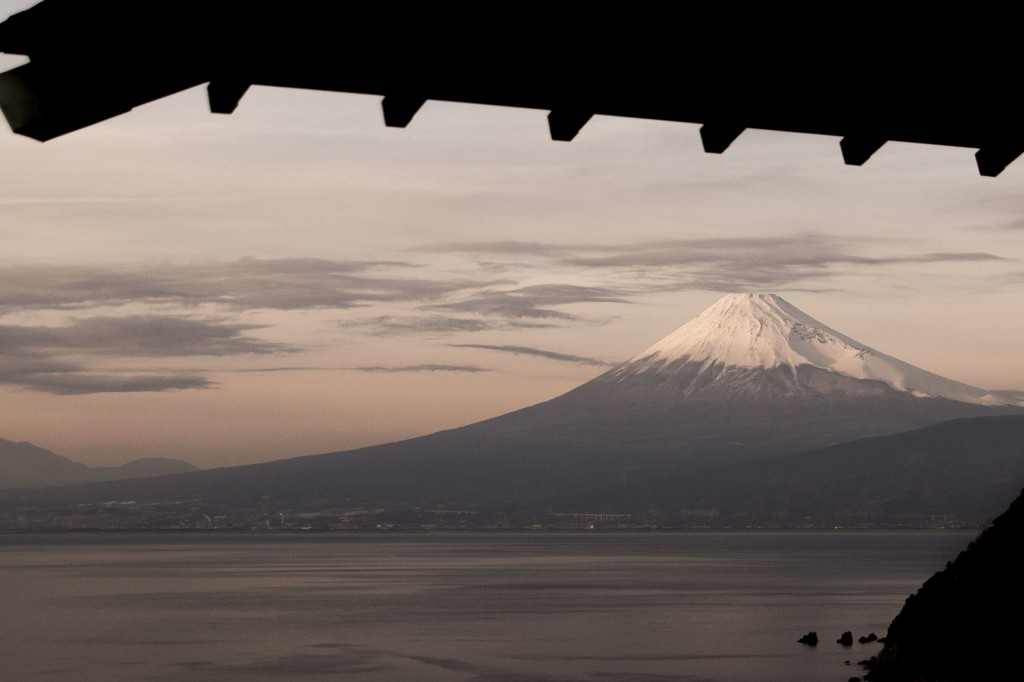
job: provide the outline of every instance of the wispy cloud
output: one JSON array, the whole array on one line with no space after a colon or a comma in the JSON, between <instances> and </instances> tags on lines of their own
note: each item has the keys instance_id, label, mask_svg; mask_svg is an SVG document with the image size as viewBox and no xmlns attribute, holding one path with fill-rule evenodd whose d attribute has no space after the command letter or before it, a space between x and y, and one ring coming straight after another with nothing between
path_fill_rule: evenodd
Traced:
<instances>
[{"instance_id":1,"label":"wispy cloud","mask_svg":"<svg viewBox=\"0 0 1024 682\"><path fill-rule=\"evenodd\" d=\"M550 326L543 318L574 319L552 307L580 301L625 301L609 289L553 284L502 290L514 281L453 275L409 276L423 271L416 265L400 261L336 261L320 259L243 259L231 262L134 268L85 266L27 266L0 268L0 314L24 314L30 311L79 312L102 309L106 314L81 317L60 325L0 324L0 362L6 363L0 383L62 394L114 391L156 391L183 388L207 388L214 384L200 373L92 371L90 357L139 358L262 355L297 352L303 349L254 337L251 332L268 328L269 324L242 323L229 319L243 313L260 320L261 311L344 310L382 303L403 304L412 309L459 311L462 315L404 313L343 322L343 326L360 327L380 336L420 334L451 335L498 328L517 329ZM428 371L480 372L486 369L468 366L412 365L397 367L366 367L359 371L393 372ZM108 311L121 309L150 311L133 315L111 315Z\"/></svg>"},{"instance_id":2,"label":"wispy cloud","mask_svg":"<svg viewBox=\"0 0 1024 682\"><path fill-rule=\"evenodd\" d=\"M865 256L855 252L858 241L822 235L800 235L787 237L673 240L592 248L601 255L568 257L562 262L583 267L650 267L691 265L706 266L710 265L725 266L735 273L750 267L782 269L797 274L838 265L876 265L915 262L998 260L998 256L980 252L946 253L933 253L887 257Z\"/></svg>"},{"instance_id":3,"label":"wispy cloud","mask_svg":"<svg viewBox=\"0 0 1024 682\"><path fill-rule=\"evenodd\" d=\"M482 349L515 354L536 356L559 361L596 366L609 366L613 364L592 358L562 353L524 346L510 345L470 344L448 344L453 347Z\"/></svg>"},{"instance_id":4,"label":"wispy cloud","mask_svg":"<svg viewBox=\"0 0 1024 682\"><path fill-rule=\"evenodd\" d=\"M500 254L505 255L535 256L554 257L560 255L573 253L578 250L592 248L585 245L559 244L555 243L506 240L496 240L492 241L460 242L438 242L415 247L413 251L436 253Z\"/></svg>"},{"instance_id":5,"label":"wispy cloud","mask_svg":"<svg viewBox=\"0 0 1024 682\"><path fill-rule=\"evenodd\" d=\"M89 369L82 358L89 356L145 358L281 353L295 351L295 347L246 337L243 333L260 326L149 315L120 317L98 317L78 320L64 326L30 326L0 325L0 383L56 394L80 394L104 392L146 392L211 387L215 384L199 372L178 372L98 371Z\"/></svg>"},{"instance_id":6,"label":"wispy cloud","mask_svg":"<svg viewBox=\"0 0 1024 682\"><path fill-rule=\"evenodd\" d=\"M117 317L97 317L78 320L67 326L26 326L0 325L0 353L7 356L41 352L70 351L108 355L142 357L161 357L202 355L219 356L255 353L274 353L295 350L287 345L256 340L242 335L245 331L261 328L261 325L245 325L152 315Z\"/></svg>"},{"instance_id":7,"label":"wispy cloud","mask_svg":"<svg viewBox=\"0 0 1024 682\"><path fill-rule=\"evenodd\" d=\"M476 292L462 301L432 305L428 308L511 318L550 318L568 320L578 319L574 315L553 309L551 307L580 303L602 302L607 303L629 303L628 299L620 292L611 288L562 284L530 285L512 290L493 290Z\"/></svg>"},{"instance_id":8,"label":"wispy cloud","mask_svg":"<svg viewBox=\"0 0 1024 682\"><path fill-rule=\"evenodd\" d=\"M864 255L869 251L887 251L885 240L871 242L858 238L816 234L798 234L785 236L683 239L611 244L566 244L500 241L433 244L425 247L435 252L471 253L493 256L503 254L535 257L546 264L580 273L599 272L612 274L631 284L629 291L618 291L621 297L632 297L653 291L693 290L744 291L800 286L811 280L887 265L998 261L1005 259L995 254L973 251L886 255ZM494 310L500 310L500 302L492 292L477 292L465 301L457 304L461 310L476 309L484 313L492 300ZM530 306L520 303L529 314Z\"/></svg>"},{"instance_id":9,"label":"wispy cloud","mask_svg":"<svg viewBox=\"0 0 1024 682\"><path fill-rule=\"evenodd\" d=\"M352 262L305 258L301 259L243 259L229 263L171 265L137 268L38 265L0 268L0 311L35 309L70 310L131 303L172 304L191 307L214 304L233 310L277 309L286 310L329 308L345 309L383 301L429 301L462 290L494 285L494 280L384 276L384 272L413 270L414 264L395 261L372 261Z\"/></svg>"},{"instance_id":10,"label":"wispy cloud","mask_svg":"<svg viewBox=\"0 0 1024 682\"><path fill-rule=\"evenodd\" d=\"M494 330L515 331L593 322L583 317L579 305L633 303L651 294L686 290L759 291L786 288L820 289L837 276L887 265L969 263L1005 260L983 251L905 252L886 254L883 241L819 235L665 240L614 244L557 243L515 240L436 243L414 249L422 254L473 253L482 256L514 256L529 263L508 268L530 268L530 285L522 286L512 275L500 278L482 274L493 269L479 264L450 271L404 260L244 259L223 263L165 264L146 267L33 265L0 267L0 312L6 322L29 313L82 315L62 325L0 324L0 383L55 393L81 393L111 391L157 391L214 386L201 372L96 370L96 358L114 358L227 357L294 353L305 349L261 339L252 333L281 323L269 311L353 310L387 305L387 314L342 320L339 325L375 336L449 336ZM600 366L599 360L517 345L458 345ZM412 365L356 368L365 372L487 371L473 366ZM111 315L122 310L140 314ZM547 271L545 282L536 274Z\"/></svg>"},{"instance_id":11,"label":"wispy cloud","mask_svg":"<svg viewBox=\"0 0 1024 682\"><path fill-rule=\"evenodd\" d=\"M1000 256L983 252L942 252L940 253L932 253L914 257L910 257L902 259L889 259L883 262L972 262L997 261L1002 261L1007 260Z\"/></svg>"},{"instance_id":12,"label":"wispy cloud","mask_svg":"<svg viewBox=\"0 0 1024 682\"><path fill-rule=\"evenodd\" d=\"M78 395L95 393L128 392L159 392L173 390L208 388L215 386L213 382L201 374L193 372L103 372L91 371L82 364L55 359L44 356L22 356L18 357L0 357L0 384L17 386L30 390L60 395Z\"/></svg>"},{"instance_id":13,"label":"wispy cloud","mask_svg":"<svg viewBox=\"0 0 1024 682\"><path fill-rule=\"evenodd\" d=\"M350 369L363 372L386 373L429 372L466 372L473 373L490 371L489 369L468 365L423 364L419 365L397 366L390 367L384 366L377 366L355 367Z\"/></svg>"}]
</instances>

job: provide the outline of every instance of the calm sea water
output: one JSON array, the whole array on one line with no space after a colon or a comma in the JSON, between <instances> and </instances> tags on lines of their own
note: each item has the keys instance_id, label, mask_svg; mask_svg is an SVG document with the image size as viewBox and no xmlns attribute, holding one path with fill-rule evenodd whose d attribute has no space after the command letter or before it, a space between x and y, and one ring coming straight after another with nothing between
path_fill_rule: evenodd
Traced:
<instances>
[{"instance_id":1,"label":"calm sea water","mask_svg":"<svg viewBox=\"0 0 1024 682\"><path fill-rule=\"evenodd\" d=\"M844 630L882 635L907 596L972 540L972 533L532 534L528 533L438 534L223 535L151 534L0 536L0 680L576 680L843 681L862 672L856 662L877 652L878 644L841 647L834 641ZM795 643L807 631L816 630L823 641L815 649Z\"/></svg>"}]
</instances>

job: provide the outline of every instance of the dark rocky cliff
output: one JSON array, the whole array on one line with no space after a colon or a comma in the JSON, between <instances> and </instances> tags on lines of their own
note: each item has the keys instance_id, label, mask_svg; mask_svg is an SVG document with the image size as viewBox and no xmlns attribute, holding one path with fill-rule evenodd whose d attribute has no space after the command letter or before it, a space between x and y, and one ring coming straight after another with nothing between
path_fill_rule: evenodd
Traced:
<instances>
[{"instance_id":1,"label":"dark rocky cliff","mask_svg":"<svg viewBox=\"0 0 1024 682\"><path fill-rule=\"evenodd\" d=\"M1024 604L1024 496L1023 492L1005 513L999 517L964 551L942 571L930 578L915 595L910 596L890 626L884 647L871 667L870 680L912 680L916 682L956 682L1015 677L1010 671L1019 669L1019 646L1024 629L1019 617Z\"/></svg>"}]
</instances>

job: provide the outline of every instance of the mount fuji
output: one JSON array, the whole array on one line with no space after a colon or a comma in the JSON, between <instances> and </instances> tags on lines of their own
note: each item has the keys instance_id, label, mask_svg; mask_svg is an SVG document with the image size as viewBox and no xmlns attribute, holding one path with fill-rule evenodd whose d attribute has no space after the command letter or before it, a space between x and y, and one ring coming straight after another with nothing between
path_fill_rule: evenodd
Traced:
<instances>
[{"instance_id":1,"label":"mount fuji","mask_svg":"<svg viewBox=\"0 0 1024 682\"><path fill-rule=\"evenodd\" d=\"M1024 395L988 391L944 378L879 352L825 326L774 294L734 294L726 296L679 329L610 372L608 379L623 381L646 374L672 378L687 384L683 392L692 396L781 395L785 394L862 393L867 387L851 384L847 379L882 383L892 389L919 397L941 398L983 405L1024 405ZM765 382L766 372L775 377ZM825 370L833 376L826 376L817 370Z\"/></svg>"},{"instance_id":2,"label":"mount fuji","mask_svg":"<svg viewBox=\"0 0 1024 682\"><path fill-rule=\"evenodd\" d=\"M1005 462L1024 461L1024 394L988 391L944 378L877 351L818 322L775 294L735 294L726 296L663 340L583 385L555 399L485 421L400 442L347 451L151 479L91 485L53 494L67 503L182 499L214 501L207 517L225 513L223 507L285 509L310 513L320 509L422 510L436 508L507 513L530 519L543 510L601 509L605 512L687 506L679 494L698 495L689 482L707 480L722 489L722 496L702 498L721 505L740 476L750 491L760 487L757 481L783 477L822 487L792 472L814 472L818 478L841 474L873 452L894 452L872 464L880 471L913 449L928 451L958 443L942 460L948 482L949 462L969 462L978 450L999 450L1001 459L985 471L1000 471L1003 483L1020 486ZM833 449L857 439L888 437L954 420L1017 414L1009 429L1019 429L1021 437L1006 435L993 446L978 439L991 428L975 426L960 442L948 432L899 440L894 448L874 440L868 449ZM931 465L926 454L908 469L923 472ZM858 470L857 475L870 485L872 473ZM832 448L822 459L810 451ZM788 499L801 497L798 489Z\"/></svg>"},{"instance_id":3,"label":"mount fuji","mask_svg":"<svg viewBox=\"0 0 1024 682\"><path fill-rule=\"evenodd\" d=\"M685 470L812 449L869 436L892 434L958 418L1023 412L1024 394L984 390L938 376L877 351L822 324L774 294L730 294L651 347L587 383L551 401L465 428L513 431L535 443L561 443L566 448L627 452L637 461L648 455L675 469Z\"/></svg>"}]
</instances>

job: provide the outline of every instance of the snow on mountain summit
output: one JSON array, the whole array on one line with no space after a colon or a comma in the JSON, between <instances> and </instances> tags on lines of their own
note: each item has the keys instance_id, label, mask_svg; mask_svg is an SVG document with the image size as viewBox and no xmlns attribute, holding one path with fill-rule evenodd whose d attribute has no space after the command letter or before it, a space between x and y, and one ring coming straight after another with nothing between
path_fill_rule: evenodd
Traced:
<instances>
[{"instance_id":1,"label":"snow on mountain summit","mask_svg":"<svg viewBox=\"0 0 1024 682\"><path fill-rule=\"evenodd\" d=\"M807 364L822 366L864 351L866 347L824 326L774 294L731 294L724 297L701 314L631 360L667 364L680 360L749 368Z\"/></svg>"},{"instance_id":2,"label":"snow on mountain summit","mask_svg":"<svg viewBox=\"0 0 1024 682\"><path fill-rule=\"evenodd\" d=\"M909 392L921 397L939 397L972 403L994 405L1022 405L1017 397L989 391L941 377L879 352L829 328L774 294L730 294L721 299L698 316L613 371L620 376L651 372L677 372L681 366L700 363L699 374L713 368L772 369L781 366L795 368L808 365L856 379L881 381L900 391Z\"/></svg>"}]
</instances>

